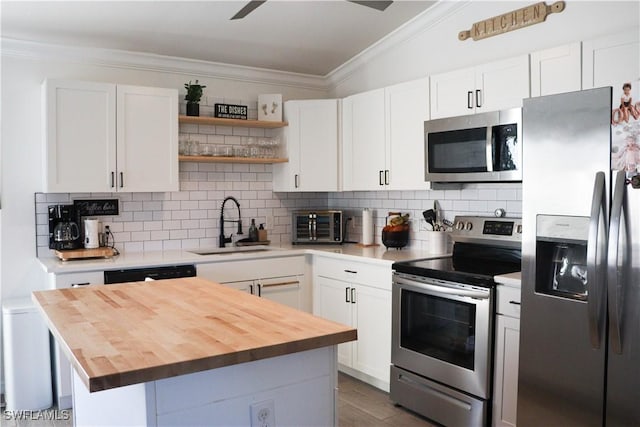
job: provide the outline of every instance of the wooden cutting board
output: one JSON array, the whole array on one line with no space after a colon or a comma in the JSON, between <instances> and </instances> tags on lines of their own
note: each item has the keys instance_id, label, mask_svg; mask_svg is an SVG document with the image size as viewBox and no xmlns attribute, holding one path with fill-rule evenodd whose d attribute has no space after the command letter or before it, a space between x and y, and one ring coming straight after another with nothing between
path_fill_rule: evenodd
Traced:
<instances>
[{"instance_id":1,"label":"wooden cutting board","mask_svg":"<svg viewBox=\"0 0 640 427\"><path fill-rule=\"evenodd\" d=\"M82 249L60 250L56 250L54 251L57 257L63 261L84 259L93 258L109 258L115 255L113 248L107 247L99 247L101 248L89 249Z\"/></svg>"}]
</instances>

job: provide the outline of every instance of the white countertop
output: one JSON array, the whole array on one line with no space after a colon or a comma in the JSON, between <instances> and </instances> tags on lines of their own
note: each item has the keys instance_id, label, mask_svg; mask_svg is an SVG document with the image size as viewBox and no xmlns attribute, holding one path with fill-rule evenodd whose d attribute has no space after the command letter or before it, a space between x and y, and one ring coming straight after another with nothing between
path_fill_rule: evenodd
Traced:
<instances>
[{"instance_id":1,"label":"white countertop","mask_svg":"<svg viewBox=\"0 0 640 427\"><path fill-rule=\"evenodd\" d=\"M130 268L149 267L184 264L210 263L265 258L314 254L343 259L347 257L357 261L364 261L379 264L390 265L394 262L415 259L441 257L447 255L431 253L427 251L414 249L388 250L383 246L361 247L355 244L331 245L298 245L284 244L280 246L268 246L269 250L246 253L200 255L184 250L156 251L125 253L109 258L102 258L82 260L61 261L52 254L48 256L42 256L38 258L46 272L60 274ZM208 248L200 248L193 251L204 251Z\"/></svg>"},{"instance_id":2,"label":"white countertop","mask_svg":"<svg viewBox=\"0 0 640 427\"><path fill-rule=\"evenodd\" d=\"M521 287L521 272L515 272L497 276L494 277L495 282L498 284L509 285L507 286Z\"/></svg>"}]
</instances>

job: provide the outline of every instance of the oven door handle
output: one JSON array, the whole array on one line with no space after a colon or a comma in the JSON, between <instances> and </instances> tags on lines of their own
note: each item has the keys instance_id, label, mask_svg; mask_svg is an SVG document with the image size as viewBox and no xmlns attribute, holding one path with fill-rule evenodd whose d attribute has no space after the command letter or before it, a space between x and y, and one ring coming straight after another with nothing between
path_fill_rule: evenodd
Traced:
<instances>
[{"instance_id":1,"label":"oven door handle","mask_svg":"<svg viewBox=\"0 0 640 427\"><path fill-rule=\"evenodd\" d=\"M482 290L462 289L451 288L444 286L423 283L396 277L395 282L401 285L406 285L415 288L432 292L432 293L446 296L450 295L464 297L469 297L477 299L490 299L490 292Z\"/></svg>"}]
</instances>

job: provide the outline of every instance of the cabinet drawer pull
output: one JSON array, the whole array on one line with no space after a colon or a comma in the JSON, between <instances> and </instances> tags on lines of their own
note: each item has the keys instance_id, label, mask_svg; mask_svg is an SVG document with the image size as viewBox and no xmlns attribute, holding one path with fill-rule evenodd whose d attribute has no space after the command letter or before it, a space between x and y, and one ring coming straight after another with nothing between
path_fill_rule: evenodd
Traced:
<instances>
[{"instance_id":1,"label":"cabinet drawer pull","mask_svg":"<svg viewBox=\"0 0 640 427\"><path fill-rule=\"evenodd\" d=\"M300 175L296 174L294 176L294 184L295 188L299 188L299 176Z\"/></svg>"},{"instance_id":2,"label":"cabinet drawer pull","mask_svg":"<svg viewBox=\"0 0 640 427\"><path fill-rule=\"evenodd\" d=\"M275 287L291 285L299 285L300 282L298 281L288 281L286 282L282 282L266 284L260 284L260 286L264 288Z\"/></svg>"},{"instance_id":3,"label":"cabinet drawer pull","mask_svg":"<svg viewBox=\"0 0 640 427\"><path fill-rule=\"evenodd\" d=\"M468 109L473 109L473 93L472 91L468 91Z\"/></svg>"},{"instance_id":4,"label":"cabinet drawer pull","mask_svg":"<svg viewBox=\"0 0 640 427\"><path fill-rule=\"evenodd\" d=\"M111 188L114 188L115 186L115 172L112 171L111 174Z\"/></svg>"},{"instance_id":5,"label":"cabinet drawer pull","mask_svg":"<svg viewBox=\"0 0 640 427\"><path fill-rule=\"evenodd\" d=\"M124 187L124 183L123 172L120 172L120 188L123 188Z\"/></svg>"},{"instance_id":6,"label":"cabinet drawer pull","mask_svg":"<svg viewBox=\"0 0 640 427\"><path fill-rule=\"evenodd\" d=\"M384 177L384 172L385 171L381 170L379 172L379 185L382 186L384 185L384 180L383 175Z\"/></svg>"},{"instance_id":7,"label":"cabinet drawer pull","mask_svg":"<svg viewBox=\"0 0 640 427\"><path fill-rule=\"evenodd\" d=\"M521 305L521 302L512 300L508 302L511 304L516 305Z\"/></svg>"},{"instance_id":8,"label":"cabinet drawer pull","mask_svg":"<svg viewBox=\"0 0 640 427\"><path fill-rule=\"evenodd\" d=\"M344 272L352 274L357 274L357 271L346 269L345 268Z\"/></svg>"},{"instance_id":9,"label":"cabinet drawer pull","mask_svg":"<svg viewBox=\"0 0 640 427\"><path fill-rule=\"evenodd\" d=\"M356 303L355 294L355 288L351 288L351 292L350 290L351 296L351 303L354 304Z\"/></svg>"},{"instance_id":10,"label":"cabinet drawer pull","mask_svg":"<svg viewBox=\"0 0 640 427\"><path fill-rule=\"evenodd\" d=\"M481 94L482 96L481 90L477 89L479 90L474 91L476 92L475 96L476 100L476 106L478 107L482 107L482 103L483 105Z\"/></svg>"},{"instance_id":11,"label":"cabinet drawer pull","mask_svg":"<svg viewBox=\"0 0 640 427\"><path fill-rule=\"evenodd\" d=\"M86 282L82 283L75 283L70 286L73 288L77 288L90 285L90 283L89 282Z\"/></svg>"},{"instance_id":12,"label":"cabinet drawer pull","mask_svg":"<svg viewBox=\"0 0 640 427\"><path fill-rule=\"evenodd\" d=\"M389 170L385 170L385 174L384 172L385 178L385 185L389 185Z\"/></svg>"},{"instance_id":13,"label":"cabinet drawer pull","mask_svg":"<svg viewBox=\"0 0 640 427\"><path fill-rule=\"evenodd\" d=\"M348 288L345 288L345 302L349 303L350 302L349 298L350 288L346 287Z\"/></svg>"}]
</instances>

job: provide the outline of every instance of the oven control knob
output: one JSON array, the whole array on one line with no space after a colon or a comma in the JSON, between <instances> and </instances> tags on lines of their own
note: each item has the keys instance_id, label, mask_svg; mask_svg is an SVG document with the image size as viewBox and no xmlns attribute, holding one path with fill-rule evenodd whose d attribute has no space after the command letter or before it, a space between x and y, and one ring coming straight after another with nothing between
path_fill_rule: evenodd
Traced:
<instances>
[{"instance_id":1,"label":"oven control knob","mask_svg":"<svg viewBox=\"0 0 640 427\"><path fill-rule=\"evenodd\" d=\"M465 224L465 228L467 231L471 231L473 227L473 226L472 222L468 222Z\"/></svg>"},{"instance_id":2,"label":"oven control knob","mask_svg":"<svg viewBox=\"0 0 640 427\"><path fill-rule=\"evenodd\" d=\"M518 224L516 228L516 233L518 234L522 234L522 225L520 224Z\"/></svg>"},{"instance_id":3,"label":"oven control knob","mask_svg":"<svg viewBox=\"0 0 640 427\"><path fill-rule=\"evenodd\" d=\"M463 230L464 228L464 223L462 221L458 221L456 224L456 229L459 230Z\"/></svg>"}]
</instances>

